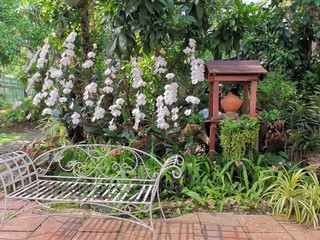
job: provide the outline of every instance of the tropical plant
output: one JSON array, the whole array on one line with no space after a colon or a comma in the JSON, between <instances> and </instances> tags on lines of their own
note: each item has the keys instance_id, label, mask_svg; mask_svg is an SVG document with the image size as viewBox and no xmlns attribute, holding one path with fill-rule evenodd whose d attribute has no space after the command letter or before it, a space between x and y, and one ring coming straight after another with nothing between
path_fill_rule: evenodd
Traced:
<instances>
[{"instance_id":1,"label":"tropical plant","mask_svg":"<svg viewBox=\"0 0 320 240\"><path fill-rule=\"evenodd\" d=\"M257 149L259 130L259 119L244 115L238 118L226 118L220 121L220 143L223 150L223 158L227 161L231 161L235 162L239 161L246 156L250 159L253 159L254 148L256 151Z\"/></svg>"},{"instance_id":2,"label":"tropical plant","mask_svg":"<svg viewBox=\"0 0 320 240\"><path fill-rule=\"evenodd\" d=\"M286 121L286 127L289 138L288 143L288 149L292 158L298 162L302 160L303 155L309 151L320 152L320 107L316 101L312 101L309 103L301 103L297 102L289 101L287 107L283 113L283 117ZM316 97L310 97L312 98L316 100Z\"/></svg>"},{"instance_id":3,"label":"tropical plant","mask_svg":"<svg viewBox=\"0 0 320 240\"><path fill-rule=\"evenodd\" d=\"M320 188L319 181L315 172L310 168L303 168L298 170L291 170L287 171L286 169L278 175L275 182L266 190L265 196L270 196L269 202L273 209L273 214L280 214L285 213L287 221L294 215L297 223L312 222L315 228L319 227L320 211Z\"/></svg>"},{"instance_id":4,"label":"tropical plant","mask_svg":"<svg viewBox=\"0 0 320 240\"><path fill-rule=\"evenodd\" d=\"M294 100L296 96L297 92L295 85L282 70L277 70L275 71L269 72L267 76L260 82L258 86L257 101L258 106L261 110L268 111L281 111L286 105L289 100ZM275 120L277 119L272 119Z\"/></svg>"}]
</instances>

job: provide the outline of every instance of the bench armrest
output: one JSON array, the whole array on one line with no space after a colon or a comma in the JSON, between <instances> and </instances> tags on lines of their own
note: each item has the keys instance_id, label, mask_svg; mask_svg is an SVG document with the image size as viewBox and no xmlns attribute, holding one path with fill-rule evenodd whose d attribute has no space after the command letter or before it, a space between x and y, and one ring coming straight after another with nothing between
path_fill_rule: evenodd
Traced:
<instances>
[{"instance_id":1,"label":"bench armrest","mask_svg":"<svg viewBox=\"0 0 320 240\"><path fill-rule=\"evenodd\" d=\"M162 166L159 173L158 177L159 181L164 172L168 171L170 168L172 171L171 173L173 177L177 179L181 177L182 173L181 166L182 166L184 162L184 158L180 155L174 155L164 160L165 163Z\"/></svg>"}]
</instances>

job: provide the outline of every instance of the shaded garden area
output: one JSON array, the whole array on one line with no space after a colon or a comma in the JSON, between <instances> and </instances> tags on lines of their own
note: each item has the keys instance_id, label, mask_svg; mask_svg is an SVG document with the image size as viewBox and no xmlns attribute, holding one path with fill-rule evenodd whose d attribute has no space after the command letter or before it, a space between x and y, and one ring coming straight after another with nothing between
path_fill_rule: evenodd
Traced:
<instances>
[{"instance_id":1,"label":"shaded garden area","mask_svg":"<svg viewBox=\"0 0 320 240\"><path fill-rule=\"evenodd\" d=\"M138 0L114 1L63 1L19 1L11 0L12 4L1 2L0 45L0 74L13 74L25 86L27 97L14 103L1 101L0 125L4 129L16 122L30 122L41 120L43 129L54 137L28 149L32 154L74 143L111 143L142 149L161 158L180 153L186 158L182 168L183 176L177 183L167 178L162 183L161 192L164 203L172 214L200 209L209 209L213 211L231 211L264 213L272 208L274 212L295 218L297 222L306 222L318 227L320 215L319 162L320 154L320 4L319 0L295 1L274 0L270 3L250 4L238 0L228 1L180 1L166 0L160 1ZM210 60L258 60L268 72L259 82L257 96L257 115L252 118L244 115L239 110L239 117L221 119L218 129L219 133L214 160L208 157L209 135L206 114L209 103L205 63ZM219 101L231 92L242 99L244 94L239 84L227 84L219 87Z\"/></svg>"}]
</instances>

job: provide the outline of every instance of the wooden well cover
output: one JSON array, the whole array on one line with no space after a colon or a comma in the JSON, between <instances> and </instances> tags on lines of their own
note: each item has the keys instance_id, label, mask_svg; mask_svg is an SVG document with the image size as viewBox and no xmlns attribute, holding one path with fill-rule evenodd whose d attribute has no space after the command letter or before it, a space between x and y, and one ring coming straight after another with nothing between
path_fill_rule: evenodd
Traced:
<instances>
[{"instance_id":1,"label":"wooden well cover","mask_svg":"<svg viewBox=\"0 0 320 240\"><path fill-rule=\"evenodd\" d=\"M261 66L260 62L257 60L231 60L227 61L210 61L206 62L207 72L210 76L210 74L217 75L228 75L228 74L232 75L261 74L267 74L267 70Z\"/></svg>"}]
</instances>

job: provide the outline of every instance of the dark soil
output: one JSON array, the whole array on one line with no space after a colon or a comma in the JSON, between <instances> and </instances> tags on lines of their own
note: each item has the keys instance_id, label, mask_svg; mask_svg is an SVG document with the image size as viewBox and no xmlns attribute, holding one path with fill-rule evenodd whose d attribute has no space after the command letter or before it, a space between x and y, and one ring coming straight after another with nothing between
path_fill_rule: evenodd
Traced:
<instances>
[{"instance_id":1,"label":"dark soil","mask_svg":"<svg viewBox=\"0 0 320 240\"><path fill-rule=\"evenodd\" d=\"M0 129L0 133L9 133L7 134L14 133L37 133L41 132L41 129L39 127L40 123L38 122L24 122L22 123L13 123L5 127L1 127Z\"/></svg>"}]
</instances>

